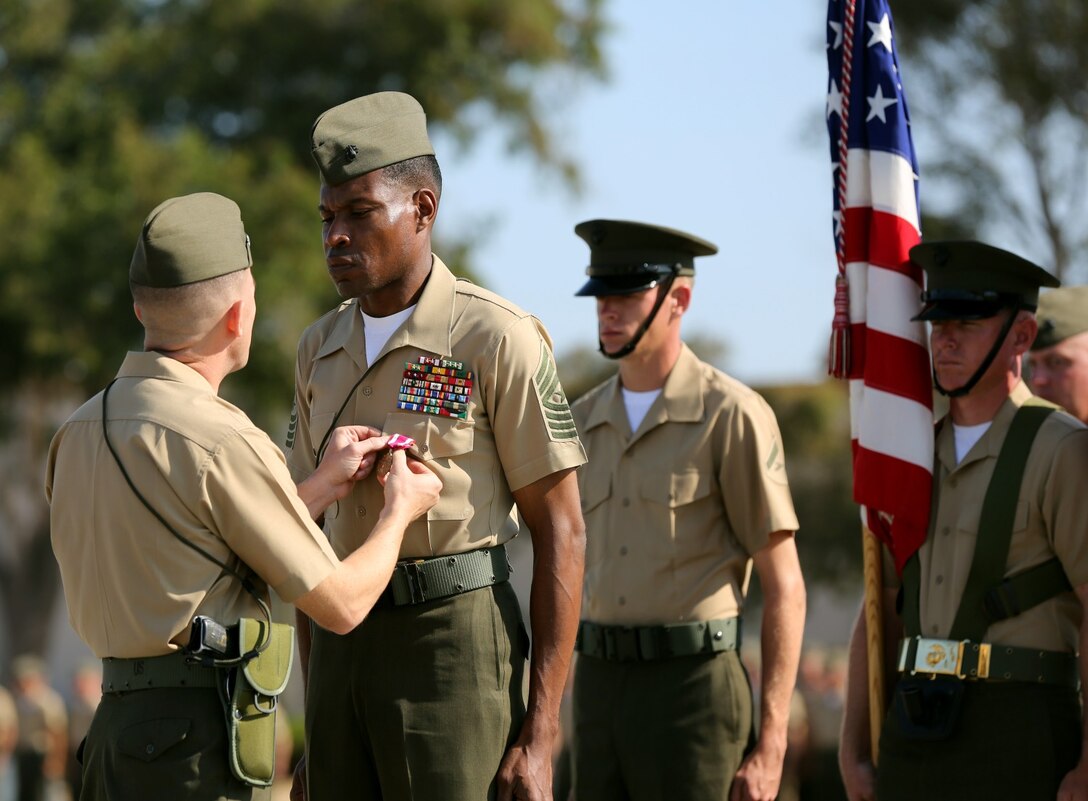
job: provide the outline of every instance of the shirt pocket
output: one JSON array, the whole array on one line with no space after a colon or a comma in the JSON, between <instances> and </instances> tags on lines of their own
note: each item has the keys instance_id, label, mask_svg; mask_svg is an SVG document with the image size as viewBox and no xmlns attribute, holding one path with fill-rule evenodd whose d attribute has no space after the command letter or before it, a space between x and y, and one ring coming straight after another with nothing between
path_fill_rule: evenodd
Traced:
<instances>
[{"instance_id":1,"label":"shirt pocket","mask_svg":"<svg viewBox=\"0 0 1088 801\"><path fill-rule=\"evenodd\" d=\"M650 542L674 555L679 551L685 551L704 539L708 525L707 505L701 502L711 494L711 478L709 474L694 469L680 471L667 476L649 474L645 477L640 487L640 494L643 508L648 511L647 522L655 530Z\"/></svg>"},{"instance_id":2,"label":"shirt pocket","mask_svg":"<svg viewBox=\"0 0 1088 801\"><path fill-rule=\"evenodd\" d=\"M386 416L383 434L402 434L416 441L409 453L427 464L442 479L443 487L438 503L427 513L428 520L461 520L471 516L473 509L470 497L472 481L466 456L472 453L474 440L474 426L471 421L432 415L397 413L391 413Z\"/></svg>"},{"instance_id":3,"label":"shirt pocket","mask_svg":"<svg viewBox=\"0 0 1088 801\"><path fill-rule=\"evenodd\" d=\"M652 474L645 477L640 488L640 495L644 500L659 504L672 510L679 510L708 496L711 490L711 480L707 473L694 469L690 469L671 474L666 481L659 475Z\"/></svg>"},{"instance_id":4,"label":"shirt pocket","mask_svg":"<svg viewBox=\"0 0 1088 801\"><path fill-rule=\"evenodd\" d=\"M610 498L612 493L612 472L608 470L597 470L591 462L580 468L580 483L581 503L583 515L587 516L594 511Z\"/></svg>"},{"instance_id":5,"label":"shirt pocket","mask_svg":"<svg viewBox=\"0 0 1088 801\"><path fill-rule=\"evenodd\" d=\"M308 423L311 452L311 456L315 457L315 464L317 463L316 452L323 444L328 445L325 440L333 426L336 416L336 412L328 412L324 413L315 413L311 415Z\"/></svg>"}]
</instances>

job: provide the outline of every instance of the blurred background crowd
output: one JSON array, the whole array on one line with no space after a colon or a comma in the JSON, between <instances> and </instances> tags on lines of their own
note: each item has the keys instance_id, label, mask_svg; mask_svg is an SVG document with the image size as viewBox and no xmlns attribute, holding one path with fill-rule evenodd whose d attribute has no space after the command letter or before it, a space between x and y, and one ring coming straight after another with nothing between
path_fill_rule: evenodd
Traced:
<instances>
[{"instance_id":1,"label":"blurred background crowd","mask_svg":"<svg viewBox=\"0 0 1088 801\"><path fill-rule=\"evenodd\" d=\"M0 801L75 801L79 797L80 775L76 754L100 698L101 669L96 661L84 661L65 669L50 668L39 657L23 655L13 659L10 684L0 687ZM840 648L808 647L804 651L791 714L791 729L786 767L780 797L781 801L838 801L845 798L837 766L837 746L846 671L845 652ZM302 747L302 708L297 690L287 704L281 704L277 736L277 769L279 776L273 789L273 798L280 801L288 798L292 769ZM556 742L555 799L565 801L569 788L569 761L562 735ZM745 647L744 654L750 677L758 678L758 648ZM564 719L569 725L569 710L565 709Z\"/></svg>"}]
</instances>

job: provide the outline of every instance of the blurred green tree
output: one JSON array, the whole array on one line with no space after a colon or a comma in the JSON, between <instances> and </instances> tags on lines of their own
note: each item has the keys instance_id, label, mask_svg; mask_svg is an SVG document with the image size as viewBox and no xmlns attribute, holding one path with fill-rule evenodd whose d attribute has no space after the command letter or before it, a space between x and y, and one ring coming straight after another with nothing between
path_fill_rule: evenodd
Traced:
<instances>
[{"instance_id":1,"label":"blurred green tree","mask_svg":"<svg viewBox=\"0 0 1088 801\"><path fill-rule=\"evenodd\" d=\"M934 0L896 5L897 41L903 55L916 131L933 140L923 156L925 194L923 230L928 239L973 236L1021 247L1063 279L1088 280L1088 193L1088 6L1080 0Z\"/></svg>"},{"instance_id":2,"label":"blurred green tree","mask_svg":"<svg viewBox=\"0 0 1088 801\"><path fill-rule=\"evenodd\" d=\"M499 127L509 143L577 187L577 169L552 138L546 110L549 94L582 77L605 77L598 43L604 29L600 0L443 0L328 0L318 5L282 0L0 0L0 266L0 392L7 400L0 421L0 477L5 485L0 556L0 654L24 651L41 652L57 584L41 487L46 446L56 426L82 399L100 389L115 371L125 350L141 347L141 331L132 313L125 272L143 217L164 198L194 191L217 191L238 201L253 243L260 315L249 367L224 385L224 392L277 438L290 400L295 344L303 327L338 301L321 265L316 174L309 157L308 135L313 119L324 109L370 91L408 90L424 104L433 128L447 132L464 148L481 129ZM439 243L452 269L470 273L471 240Z\"/></svg>"},{"instance_id":3,"label":"blurred green tree","mask_svg":"<svg viewBox=\"0 0 1088 801\"><path fill-rule=\"evenodd\" d=\"M828 379L819 384L807 384L757 387L774 411L779 423L786 455L786 464L790 487L800 526L797 545L806 580L811 585L818 584L843 591L856 591L861 581L861 525L859 509L852 499L852 458L847 382Z\"/></svg>"}]
</instances>

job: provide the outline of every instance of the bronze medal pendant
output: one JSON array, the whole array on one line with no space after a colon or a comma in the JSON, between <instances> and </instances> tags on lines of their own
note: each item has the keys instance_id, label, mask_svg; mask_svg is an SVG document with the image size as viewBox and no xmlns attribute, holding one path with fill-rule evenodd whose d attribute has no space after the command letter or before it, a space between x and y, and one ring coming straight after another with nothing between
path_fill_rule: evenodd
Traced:
<instances>
[{"instance_id":1,"label":"bronze medal pendant","mask_svg":"<svg viewBox=\"0 0 1088 801\"><path fill-rule=\"evenodd\" d=\"M391 436L386 449L379 458L375 469L379 479L384 480L390 471L392 466L394 451L399 450L407 451L416 444L414 439L400 434L395 434Z\"/></svg>"}]
</instances>

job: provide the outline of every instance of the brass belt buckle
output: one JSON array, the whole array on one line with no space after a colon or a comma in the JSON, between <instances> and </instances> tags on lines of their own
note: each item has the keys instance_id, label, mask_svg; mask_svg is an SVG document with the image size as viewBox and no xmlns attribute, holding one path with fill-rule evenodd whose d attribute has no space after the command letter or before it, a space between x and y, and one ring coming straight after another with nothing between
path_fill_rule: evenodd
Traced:
<instances>
[{"instance_id":1,"label":"brass belt buckle","mask_svg":"<svg viewBox=\"0 0 1088 801\"><path fill-rule=\"evenodd\" d=\"M924 638L917 637L914 663L911 669L911 674L924 673L932 676L941 675L949 675L962 679L966 676L962 673L964 642L960 641Z\"/></svg>"}]
</instances>

